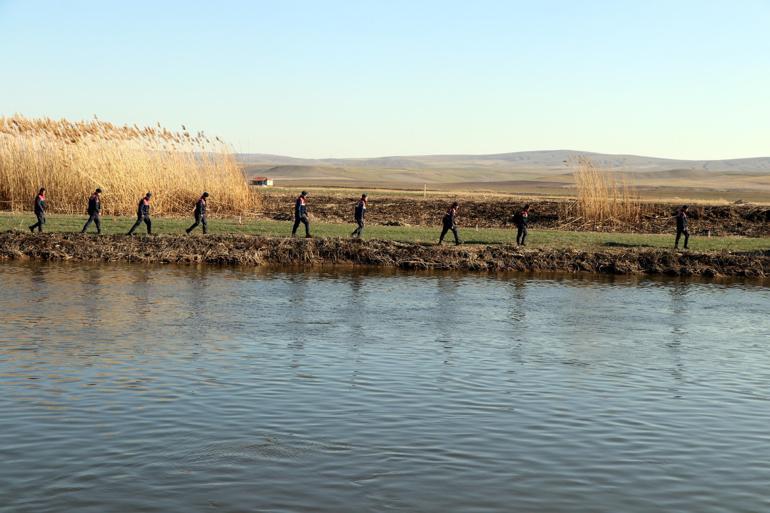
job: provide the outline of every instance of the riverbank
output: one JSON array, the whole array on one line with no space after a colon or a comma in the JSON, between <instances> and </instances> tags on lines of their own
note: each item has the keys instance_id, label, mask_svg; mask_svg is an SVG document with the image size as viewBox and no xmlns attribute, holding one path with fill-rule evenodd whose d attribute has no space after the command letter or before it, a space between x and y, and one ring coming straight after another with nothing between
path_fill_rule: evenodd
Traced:
<instances>
[{"instance_id":1,"label":"riverbank","mask_svg":"<svg viewBox=\"0 0 770 513\"><path fill-rule=\"evenodd\" d=\"M82 261L238 265L254 266L275 264L286 265L359 265L394 267L404 269L435 269L446 270L593 273L614 274L652 274L656 275L762 277L770 276L770 251L728 252L681 252L652 248L610 248L602 250L583 250L556 248L523 249L507 244L454 246L378 240L354 240L338 238L311 239L220 235L201 237L172 236L132 237L109 235L99 237L69 233L29 234L9 231L0 233L0 260Z\"/></svg>"},{"instance_id":2,"label":"riverbank","mask_svg":"<svg viewBox=\"0 0 770 513\"><path fill-rule=\"evenodd\" d=\"M600 251L610 248L651 248L668 249L673 246L674 233L663 234L579 231L546 229L534 224L530 231L527 241L531 248ZM209 219L210 233L218 235L233 234L266 237L286 237L291 233L292 222L262 219L216 218ZM363 238L370 239L427 244L437 241L441 228L437 226L390 226L367 224ZM689 243L694 251L726 251L741 252L770 250L770 237L708 236L693 235ZM478 245L514 244L516 235L515 228L479 228L460 225L460 236L467 244ZM320 238L348 238L354 227L352 223L319 222L316 218L311 218L311 227L313 235ZM79 232L85 221L85 216L53 214L47 217L46 232ZM192 220L188 218L155 217L153 221L153 232L164 235L182 235ZM0 213L0 231L15 230L21 233L29 233L27 226L33 222L34 217L30 214ZM124 235L134 222L136 218L107 216L102 219L102 230L105 235ZM145 230L143 225L137 233L142 234ZM202 235L199 227L195 235Z\"/></svg>"}]
</instances>

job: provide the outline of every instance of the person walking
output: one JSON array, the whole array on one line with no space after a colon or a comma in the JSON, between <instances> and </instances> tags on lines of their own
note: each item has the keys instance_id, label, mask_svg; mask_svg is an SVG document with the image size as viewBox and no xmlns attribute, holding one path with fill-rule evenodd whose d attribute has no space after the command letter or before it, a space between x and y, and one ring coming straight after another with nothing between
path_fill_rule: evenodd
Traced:
<instances>
[{"instance_id":1,"label":"person walking","mask_svg":"<svg viewBox=\"0 0 770 513\"><path fill-rule=\"evenodd\" d=\"M308 191L302 191L295 201L295 219L292 231L292 237L295 236L300 223L304 224L306 234L306 238L311 238L307 213L306 199L308 195Z\"/></svg>"},{"instance_id":2,"label":"person walking","mask_svg":"<svg viewBox=\"0 0 770 513\"><path fill-rule=\"evenodd\" d=\"M139 201L137 209L137 220L127 234L132 235L135 230L144 222L147 228L147 234L151 236L152 224L150 214L150 200L152 196L151 192L147 192L145 196Z\"/></svg>"},{"instance_id":3,"label":"person walking","mask_svg":"<svg viewBox=\"0 0 770 513\"><path fill-rule=\"evenodd\" d=\"M101 204L100 196L103 191L98 187L93 194L89 197L87 211L89 217L82 229L80 233L85 233L92 222L95 224L97 230L97 234L101 234L101 222L100 220Z\"/></svg>"},{"instance_id":4,"label":"person walking","mask_svg":"<svg viewBox=\"0 0 770 513\"><path fill-rule=\"evenodd\" d=\"M684 250L688 249L689 235L687 210L688 212L688 205L684 205L677 211L676 218L676 228L675 249L678 249L679 242L682 235L684 235Z\"/></svg>"},{"instance_id":5,"label":"person walking","mask_svg":"<svg viewBox=\"0 0 770 513\"><path fill-rule=\"evenodd\" d=\"M38 222L28 227L33 234L36 227L39 232L43 233L43 226L46 221L45 215L46 207L46 199L45 197L46 189L41 187L34 200L34 212Z\"/></svg>"},{"instance_id":6,"label":"person walking","mask_svg":"<svg viewBox=\"0 0 770 513\"><path fill-rule=\"evenodd\" d=\"M455 244L460 246L461 242L458 233L456 223L456 218L459 207L459 203L454 201L447 211L442 220L443 227L438 244L442 244L446 233L451 230L454 236Z\"/></svg>"},{"instance_id":7,"label":"person walking","mask_svg":"<svg viewBox=\"0 0 770 513\"><path fill-rule=\"evenodd\" d=\"M207 234L207 217L206 213L207 207L207 199L209 196L209 192L204 192L197 201L195 205L194 213L195 223L185 230L187 234L190 234L199 224L202 225L203 234Z\"/></svg>"},{"instance_id":8,"label":"person walking","mask_svg":"<svg viewBox=\"0 0 770 513\"><path fill-rule=\"evenodd\" d=\"M528 204L522 208L522 210L514 215L514 222L517 227L517 232L516 241L517 245L524 246L526 245L525 240L528 234L528 217L530 205Z\"/></svg>"},{"instance_id":9,"label":"person walking","mask_svg":"<svg viewBox=\"0 0 770 513\"><path fill-rule=\"evenodd\" d=\"M355 208L354 214L354 218L357 225L357 228L352 232L351 237L356 237L360 238L365 224L364 220L367 207L367 194L362 194L361 198L358 202Z\"/></svg>"}]
</instances>

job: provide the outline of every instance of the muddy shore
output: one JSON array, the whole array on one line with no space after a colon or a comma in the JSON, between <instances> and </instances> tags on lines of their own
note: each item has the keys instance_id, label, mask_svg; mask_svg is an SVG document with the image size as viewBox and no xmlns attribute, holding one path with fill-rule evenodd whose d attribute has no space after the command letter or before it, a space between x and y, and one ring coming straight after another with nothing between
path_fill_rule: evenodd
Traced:
<instances>
[{"instance_id":1,"label":"muddy shore","mask_svg":"<svg viewBox=\"0 0 770 513\"><path fill-rule=\"evenodd\" d=\"M31 234L9 231L0 234L0 260L82 261L238 265L359 265L392 267L404 269L431 269L497 272L502 271L669 275L673 276L738 277L770 277L770 251L752 252L677 252L669 250L642 248L589 251L562 249L522 249L509 245L463 246L444 246L377 240L353 241L349 239L299 239L222 235L202 237L168 236L148 237L104 236L100 237L76 234Z\"/></svg>"},{"instance_id":2,"label":"muddy shore","mask_svg":"<svg viewBox=\"0 0 770 513\"><path fill-rule=\"evenodd\" d=\"M371 224L412 226L425 225L436 226L441 224L441 217L453 198L461 202L459 220L460 226L485 228L506 227L512 224L512 216L522 205L522 201L507 198L465 199L460 195L437 198L392 197L371 195L366 219ZM573 200L532 200L531 205L530 222L539 228L585 231L651 233L669 233L675 230L674 216L678 205L663 203L642 203L641 219L634 223L611 221L600 224L586 222L576 215L576 206ZM742 205L713 206L690 204L690 229L693 234L718 236L733 235L757 237L770 235L770 206ZM326 222L351 222L353 210L358 196L311 194L308 203L309 213L316 219ZM262 217L279 220L290 219L293 211L294 195L270 192L262 196Z\"/></svg>"}]
</instances>

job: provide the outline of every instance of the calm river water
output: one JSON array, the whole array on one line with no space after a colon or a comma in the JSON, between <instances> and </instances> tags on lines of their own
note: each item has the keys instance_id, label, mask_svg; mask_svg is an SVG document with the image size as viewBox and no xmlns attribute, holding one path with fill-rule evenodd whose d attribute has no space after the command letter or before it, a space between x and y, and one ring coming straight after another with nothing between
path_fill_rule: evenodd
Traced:
<instances>
[{"instance_id":1,"label":"calm river water","mask_svg":"<svg viewBox=\"0 0 770 513\"><path fill-rule=\"evenodd\" d=\"M322 272L168 267L4 264L0 273L0 512L382 512L763 512L770 511L770 291L759 283L714 284L642 279L591 279L340 271Z\"/></svg>"}]
</instances>

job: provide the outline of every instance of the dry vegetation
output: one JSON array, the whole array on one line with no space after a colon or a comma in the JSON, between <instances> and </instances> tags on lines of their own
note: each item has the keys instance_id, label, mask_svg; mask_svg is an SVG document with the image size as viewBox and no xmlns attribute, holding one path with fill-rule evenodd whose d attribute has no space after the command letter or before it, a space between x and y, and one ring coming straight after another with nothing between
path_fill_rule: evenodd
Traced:
<instances>
[{"instance_id":1,"label":"dry vegetation","mask_svg":"<svg viewBox=\"0 0 770 513\"><path fill-rule=\"evenodd\" d=\"M641 214L641 202L638 194L625 178L619 179L614 175L597 167L588 157L581 156L575 161L576 169L574 175L577 195L576 206L576 221L599 225L633 223L639 222Z\"/></svg>"},{"instance_id":2,"label":"dry vegetation","mask_svg":"<svg viewBox=\"0 0 770 513\"><path fill-rule=\"evenodd\" d=\"M231 152L219 138L210 139L203 133L191 134L185 128L179 133L160 127L119 126L99 120L74 122L64 120L36 119L14 116L0 118L0 210L18 210L31 208L33 198L40 187L45 187L50 211L64 213L83 213L89 195L99 186L103 191L103 206L106 214L133 215L138 201L147 191L153 191L153 212L160 214L188 214L200 193L206 189L211 195L210 211L241 215L255 210L258 197L249 187Z\"/></svg>"},{"instance_id":3,"label":"dry vegetation","mask_svg":"<svg viewBox=\"0 0 770 513\"><path fill-rule=\"evenodd\" d=\"M765 277L770 275L770 251L734 252L674 252L669 249L649 248L623 248L588 251L560 248L521 249L512 245L488 245L452 247L383 240L352 240L348 238L301 239L231 235L218 235L203 237L169 236L132 238L119 235L92 237L76 234L48 234L41 236L26 233L0 232L0 259L23 260L27 259L81 261L238 265L288 264L293 265L357 265L427 270L434 269L497 272L502 271L578 272L613 274L646 274Z\"/></svg>"}]
</instances>

